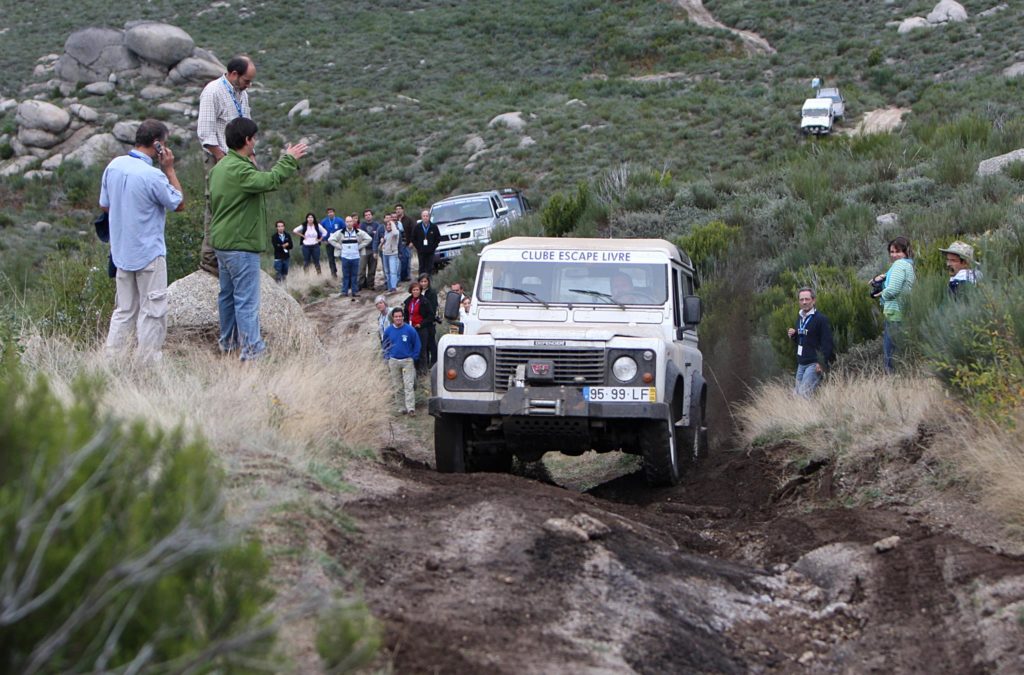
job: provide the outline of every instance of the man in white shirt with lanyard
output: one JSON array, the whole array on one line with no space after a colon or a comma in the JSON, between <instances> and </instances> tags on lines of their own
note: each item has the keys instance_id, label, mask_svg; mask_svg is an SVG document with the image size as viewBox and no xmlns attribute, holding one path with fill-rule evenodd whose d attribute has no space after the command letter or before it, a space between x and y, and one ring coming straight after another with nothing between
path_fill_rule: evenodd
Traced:
<instances>
[{"instance_id":1,"label":"man in white shirt with lanyard","mask_svg":"<svg viewBox=\"0 0 1024 675\"><path fill-rule=\"evenodd\" d=\"M207 179L211 168L228 153L225 135L226 124L239 117L252 119L247 90L255 79L256 68L252 60L245 56L236 56L229 61L224 75L205 85L200 97L197 126L197 133L204 151L204 163ZM216 276L218 272L217 259L209 240L209 227L211 215L209 204L209 190L207 185L206 192L206 207L204 219L204 237L201 250L200 268Z\"/></svg>"}]
</instances>

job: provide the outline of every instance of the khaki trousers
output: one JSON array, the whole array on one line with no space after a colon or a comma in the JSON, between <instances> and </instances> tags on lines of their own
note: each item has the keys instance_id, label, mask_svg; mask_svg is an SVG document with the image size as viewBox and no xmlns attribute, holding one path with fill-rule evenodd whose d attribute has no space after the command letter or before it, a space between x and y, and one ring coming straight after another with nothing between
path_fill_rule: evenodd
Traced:
<instances>
[{"instance_id":1,"label":"khaki trousers","mask_svg":"<svg viewBox=\"0 0 1024 675\"><path fill-rule=\"evenodd\" d=\"M412 412L415 408L415 366L412 358L404 359L389 359L387 363L395 390L396 402L401 412ZM404 408L403 405L403 392L404 394Z\"/></svg>"},{"instance_id":2,"label":"khaki trousers","mask_svg":"<svg viewBox=\"0 0 1024 675\"><path fill-rule=\"evenodd\" d=\"M209 176L211 170L216 163L213 155L204 149L203 154L205 178L204 183L204 235L201 246L199 268L215 276L219 276L218 263L215 252L210 242L210 226L212 215L210 203Z\"/></svg>"},{"instance_id":3,"label":"khaki trousers","mask_svg":"<svg viewBox=\"0 0 1024 675\"><path fill-rule=\"evenodd\" d=\"M134 272L118 269L116 275L116 291L115 308L112 314L106 344L107 352L119 352L124 346L133 329L137 337L139 357L146 361L159 361L163 355L161 351L166 335L166 316L168 308L167 293L167 274L165 257L159 256L143 269Z\"/></svg>"}]
</instances>

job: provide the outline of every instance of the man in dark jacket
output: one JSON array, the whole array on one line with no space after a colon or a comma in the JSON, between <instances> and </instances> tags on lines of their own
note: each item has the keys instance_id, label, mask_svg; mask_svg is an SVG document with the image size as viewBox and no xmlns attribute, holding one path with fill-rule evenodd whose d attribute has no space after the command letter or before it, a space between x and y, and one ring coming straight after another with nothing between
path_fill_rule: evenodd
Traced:
<instances>
[{"instance_id":1,"label":"man in dark jacket","mask_svg":"<svg viewBox=\"0 0 1024 675\"><path fill-rule=\"evenodd\" d=\"M419 273L433 274L434 266L434 255L441 239L441 235L437 225L431 222L429 210L422 210L421 215L421 220L416 222L412 232L412 243L418 254Z\"/></svg>"},{"instance_id":2,"label":"man in dark jacket","mask_svg":"<svg viewBox=\"0 0 1024 675\"><path fill-rule=\"evenodd\" d=\"M809 398L820 382L833 356L833 342L832 331L828 317L815 310L816 298L815 291L807 286L798 290L798 300L800 308L795 327L788 328L789 338L796 344L797 366L795 381L795 390L798 395Z\"/></svg>"}]
</instances>

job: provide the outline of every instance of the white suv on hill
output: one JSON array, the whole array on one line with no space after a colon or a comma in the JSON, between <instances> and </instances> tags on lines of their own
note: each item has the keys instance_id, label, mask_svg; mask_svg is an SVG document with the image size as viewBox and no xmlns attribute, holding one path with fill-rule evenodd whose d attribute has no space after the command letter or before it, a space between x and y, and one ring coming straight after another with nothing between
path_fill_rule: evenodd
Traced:
<instances>
[{"instance_id":1,"label":"white suv on hill","mask_svg":"<svg viewBox=\"0 0 1024 675\"><path fill-rule=\"evenodd\" d=\"M441 267L459 254L464 246L480 243L485 244L490 241L491 231L496 225L506 224L519 215L511 212L497 191L488 191L450 197L434 203L430 209L431 221L437 225L441 234L441 241L435 253L435 265Z\"/></svg>"},{"instance_id":2,"label":"white suv on hill","mask_svg":"<svg viewBox=\"0 0 1024 675\"><path fill-rule=\"evenodd\" d=\"M602 452L618 450L641 455L648 482L669 486L679 481L684 466L706 452L705 404L707 392L696 330L702 314L690 259L675 246L663 240L568 239L514 237L483 248L464 334L443 335L431 380L430 414L435 417L435 454L438 471L509 470L514 455L525 461L538 461L547 451L576 455L591 450ZM457 311L458 297L446 303L446 313Z\"/></svg>"}]
</instances>

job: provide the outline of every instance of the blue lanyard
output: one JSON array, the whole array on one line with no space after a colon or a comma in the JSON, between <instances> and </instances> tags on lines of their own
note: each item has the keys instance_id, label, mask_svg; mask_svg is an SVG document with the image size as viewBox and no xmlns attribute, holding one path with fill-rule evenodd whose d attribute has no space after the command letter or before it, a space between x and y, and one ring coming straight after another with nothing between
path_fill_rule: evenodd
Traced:
<instances>
[{"instance_id":1,"label":"blue lanyard","mask_svg":"<svg viewBox=\"0 0 1024 675\"><path fill-rule=\"evenodd\" d=\"M133 149L128 152L128 155L135 158L148 163L148 164L153 165L154 163L152 159L140 153Z\"/></svg>"},{"instance_id":2,"label":"blue lanyard","mask_svg":"<svg viewBox=\"0 0 1024 675\"><path fill-rule=\"evenodd\" d=\"M244 117L242 106L239 99L235 96L234 88L230 84L226 77L227 76L222 76L222 83L229 94L233 102L239 117Z\"/></svg>"},{"instance_id":3,"label":"blue lanyard","mask_svg":"<svg viewBox=\"0 0 1024 675\"><path fill-rule=\"evenodd\" d=\"M806 333L806 328L809 322L813 316L813 314L807 314L805 318L800 319L798 326L799 326L799 342L802 344L804 336Z\"/></svg>"}]
</instances>

